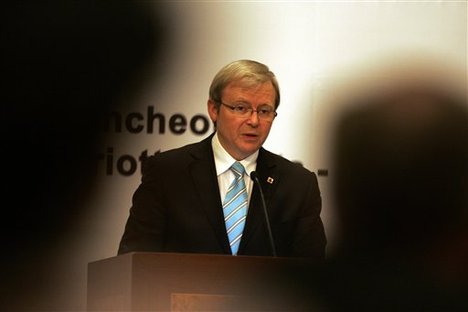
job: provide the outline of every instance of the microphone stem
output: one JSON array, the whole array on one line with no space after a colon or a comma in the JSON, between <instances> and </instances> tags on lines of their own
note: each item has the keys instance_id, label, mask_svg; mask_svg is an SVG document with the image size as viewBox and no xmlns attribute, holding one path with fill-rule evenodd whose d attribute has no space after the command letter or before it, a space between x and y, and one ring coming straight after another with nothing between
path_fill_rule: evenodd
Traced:
<instances>
[{"instance_id":1,"label":"microphone stem","mask_svg":"<svg viewBox=\"0 0 468 312\"><path fill-rule=\"evenodd\" d=\"M277 255L274 241L273 240L273 236L269 219L269 216L266 207L266 205L261 185L260 184L258 177L254 174L254 179L258 186L259 192L260 190L260 195L265 216L266 225L270 242L271 250L272 248L272 253L273 257L277 257Z\"/></svg>"}]
</instances>

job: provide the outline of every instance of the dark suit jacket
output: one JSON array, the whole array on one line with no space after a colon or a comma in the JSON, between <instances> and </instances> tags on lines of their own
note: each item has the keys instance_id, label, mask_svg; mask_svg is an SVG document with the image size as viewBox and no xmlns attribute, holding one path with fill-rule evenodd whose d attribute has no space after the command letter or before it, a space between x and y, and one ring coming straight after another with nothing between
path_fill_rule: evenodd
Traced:
<instances>
[{"instance_id":1,"label":"dark suit jacket","mask_svg":"<svg viewBox=\"0 0 468 312\"><path fill-rule=\"evenodd\" d=\"M118 252L120 254L132 251L174 252L193 253L231 254L226 232L212 149L211 136L199 142L158 154L148 159L144 164L142 182L133 196L133 202ZM257 161L257 172L264 194L278 256L293 257L310 257L320 261L324 258L326 240L320 215L321 209L321 199L316 175L303 167L261 148ZM255 184L252 195L245 227L238 254L247 255L267 256L272 254L258 188Z\"/></svg>"}]
</instances>

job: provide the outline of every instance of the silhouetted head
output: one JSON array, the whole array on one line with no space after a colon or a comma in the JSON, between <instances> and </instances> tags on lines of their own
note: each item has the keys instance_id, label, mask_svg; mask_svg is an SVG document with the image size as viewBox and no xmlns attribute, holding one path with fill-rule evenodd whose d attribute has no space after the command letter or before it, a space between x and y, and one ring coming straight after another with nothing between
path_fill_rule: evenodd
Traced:
<instances>
[{"instance_id":1,"label":"silhouetted head","mask_svg":"<svg viewBox=\"0 0 468 312\"><path fill-rule=\"evenodd\" d=\"M435 83L437 79L413 79L394 80L389 79L379 87L348 98L347 109L337 123L334 144L334 156L335 182L333 186L341 232L341 247L357 253L394 252L405 254L420 251L441 239L448 239L451 232L466 222L468 202L468 108L465 95Z\"/></svg>"}]
</instances>

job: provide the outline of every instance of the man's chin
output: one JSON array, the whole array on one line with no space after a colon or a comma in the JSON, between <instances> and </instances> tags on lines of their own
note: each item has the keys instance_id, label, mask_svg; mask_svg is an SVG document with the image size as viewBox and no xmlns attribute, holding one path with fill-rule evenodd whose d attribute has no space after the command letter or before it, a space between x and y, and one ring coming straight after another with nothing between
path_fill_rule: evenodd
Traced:
<instances>
[{"instance_id":1,"label":"man's chin","mask_svg":"<svg viewBox=\"0 0 468 312\"><path fill-rule=\"evenodd\" d=\"M256 152L260 147L257 143L256 145L250 146L247 148L243 148L242 150L242 154L246 156L244 158L249 156Z\"/></svg>"}]
</instances>

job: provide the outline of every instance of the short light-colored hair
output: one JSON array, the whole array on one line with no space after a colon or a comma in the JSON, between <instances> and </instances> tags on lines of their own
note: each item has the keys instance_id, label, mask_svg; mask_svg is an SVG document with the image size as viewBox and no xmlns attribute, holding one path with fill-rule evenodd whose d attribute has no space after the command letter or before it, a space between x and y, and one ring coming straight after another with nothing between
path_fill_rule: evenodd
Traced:
<instances>
[{"instance_id":1,"label":"short light-colored hair","mask_svg":"<svg viewBox=\"0 0 468 312\"><path fill-rule=\"evenodd\" d=\"M221 104L222 93L228 84L234 81L242 81L242 83L248 86L250 85L254 86L261 83L271 82L276 92L275 101L275 109L278 108L280 101L280 95L279 86L276 77L272 71L265 65L256 61L250 60L237 60L225 66L217 73L212 82L209 91L209 96L212 101L214 101L218 109Z\"/></svg>"}]
</instances>

